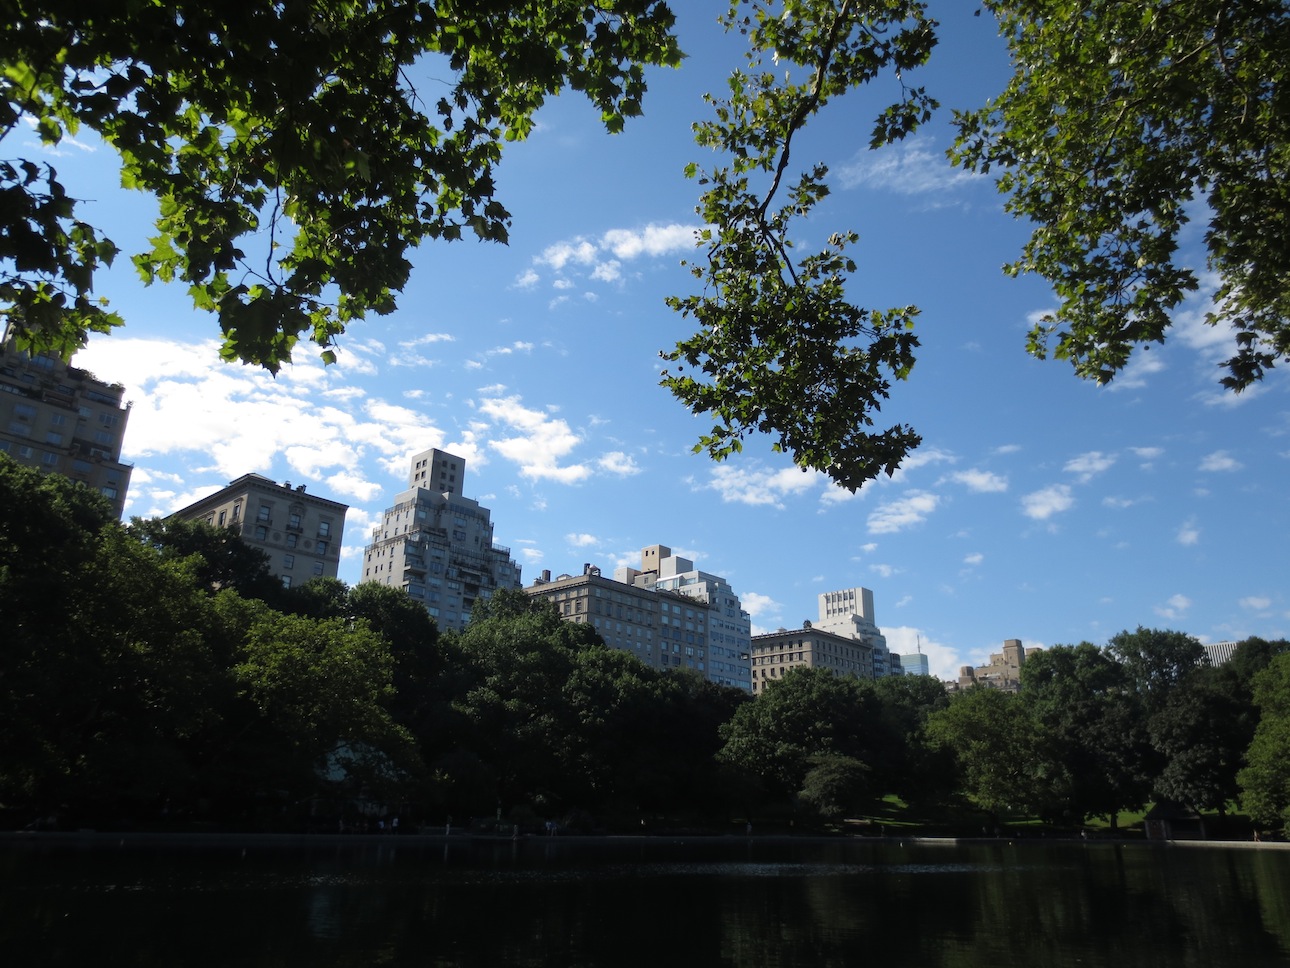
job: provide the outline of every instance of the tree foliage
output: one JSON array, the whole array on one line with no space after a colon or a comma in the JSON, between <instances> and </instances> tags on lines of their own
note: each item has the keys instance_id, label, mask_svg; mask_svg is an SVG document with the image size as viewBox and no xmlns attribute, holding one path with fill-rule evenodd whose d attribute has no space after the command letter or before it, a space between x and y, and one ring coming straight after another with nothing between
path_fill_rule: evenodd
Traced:
<instances>
[{"instance_id":1,"label":"tree foliage","mask_svg":"<svg viewBox=\"0 0 1290 968\"><path fill-rule=\"evenodd\" d=\"M1224 385L1236 391L1247 387L1290 354L1290 116L1286 108L1287 65L1290 61L1290 22L1284 0L1148 0L1132 4L1104 0L983 0L1008 42L1015 74L1003 94L978 110L960 113L954 158L970 169L999 172L997 184L1009 211L1036 226L1020 257L1007 271L1037 273L1052 284L1060 304L1030 332L1030 352L1068 360L1079 375L1106 383L1127 364L1135 347L1163 342L1175 309L1198 284L1199 269L1178 256L1180 236L1194 217L1203 220L1208 269L1219 278L1207 322L1236 331L1236 351L1225 363Z\"/></svg>"},{"instance_id":2,"label":"tree foliage","mask_svg":"<svg viewBox=\"0 0 1290 968\"><path fill-rule=\"evenodd\" d=\"M890 475L921 439L907 424L870 431L894 380L905 380L914 364L916 308L866 310L851 302L846 282L857 266L844 250L858 239L855 231L835 231L821 250L801 256L794 251L793 236L829 192L826 165L809 165L797 176L789 168L794 137L830 100L889 71L897 77L927 60L936 38L922 3L905 0L789 0L779 3L734 1L721 22L748 37L747 68L732 72L725 97L706 96L716 117L695 125L698 145L722 152L725 163L702 171L694 164L686 172L704 187L698 211L706 226L697 239L704 255L690 266L701 293L668 299L669 306L699 323L699 331L661 355L671 365L661 381L690 411L716 421L695 447L719 461L742 449L742 439L754 432L766 433L802 467L819 470L851 491L883 472ZM877 117L871 141L875 146L904 137L929 117L934 103L922 89L901 88L901 97Z\"/></svg>"},{"instance_id":3,"label":"tree foliage","mask_svg":"<svg viewBox=\"0 0 1290 968\"><path fill-rule=\"evenodd\" d=\"M1078 823L1089 815L1107 816L1114 827L1119 812L1139 808L1146 800L1156 765L1152 756L1143 705L1124 667L1106 651L1086 642L1076 646L1056 646L1028 656L1021 669L1022 697L1040 723L1053 737L1054 747L1069 778L1069 812Z\"/></svg>"},{"instance_id":4,"label":"tree foliage","mask_svg":"<svg viewBox=\"0 0 1290 968\"><path fill-rule=\"evenodd\" d=\"M487 241L506 241L510 216L495 195L494 174L504 143L525 138L544 99L568 87L586 94L611 132L640 111L645 64L678 64L672 12L659 0L552 0L537 6L489 2L430 4L398 0L207 3L112 0L94 4L49 0L35 5L6 2L0 24L0 136L28 120L46 145L88 129L119 155L123 185L155 196L161 205L151 249L133 256L143 280L185 283L196 307L218 314L226 357L278 370L302 335L322 347L324 360L349 320L391 312L410 271L408 252L425 240L470 234ZM0 293L22 347L71 354L89 331L107 331L121 320L92 298L94 274L117 254L117 246L77 215L76 203L51 166L21 159L0 163L5 216L0 238ZM450 81L443 86L415 80L427 68Z\"/></svg>"},{"instance_id":5,"label":"tree foliage","mask_svg":"<svg viewBox=\"0 0 1290 968\"><path fill-rule=\"evenodd\" d=\"M1238 776L1244 799L1244 805L1255 819L1266 825L1279 828L1284 835L1290 836L1290 653L1282 652L1254 679L1254 699L1260 712L1260 719L1248 752L1247 763Z\"/></svg>"}]
</instances>

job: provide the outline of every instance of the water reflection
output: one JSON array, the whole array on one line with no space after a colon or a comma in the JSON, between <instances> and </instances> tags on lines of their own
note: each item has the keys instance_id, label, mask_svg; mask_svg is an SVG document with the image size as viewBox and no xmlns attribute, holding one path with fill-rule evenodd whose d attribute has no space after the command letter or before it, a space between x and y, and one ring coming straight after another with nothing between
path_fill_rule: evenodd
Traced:
<instances>
[{"instance_id":1,"label":"water reflection","mask_svg":"<svg viewBox=\"0 0 1290 968\"><path fill-rule=\"evenodd\" d=\"M1280 965L1290 961L1290 852L1100 846L998 845L959 848L849 841L789 842L730 840L527 841L494 843L393 841L357 843L319 841L309 846L62 848L50 841L7 845L0 853L0 950L40 952L29 964L215 965L620 966L672 964L751 966L839 966L879 960L902 966L1144 966Z\"/></svg>"}]
</instances>

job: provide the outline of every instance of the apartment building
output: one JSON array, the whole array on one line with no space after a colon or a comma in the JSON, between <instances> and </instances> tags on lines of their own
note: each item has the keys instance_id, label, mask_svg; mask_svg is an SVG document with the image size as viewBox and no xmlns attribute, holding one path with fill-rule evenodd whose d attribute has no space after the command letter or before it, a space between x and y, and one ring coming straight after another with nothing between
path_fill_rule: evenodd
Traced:
<instances>
[{"instance_id":1,"label":"apartment building","mask_svg":"<svg viewBox=\"0 0 1290 968\"><path fill-rule=\"evenodd\" d=\"M553 603L564 620L593 626L609 648L630 652L648 666L665 671L686 669L708 678L710 619L710 608L704 603L680 594L625 583L604 577L598 567L585 563L580 575L563 574L553 579L547 569L533 585L525 589L527 594Z\"/></svg>"},{"instance_id":2,"label":"apartment building","mask_svg":"<svg viewBox=\"0 0 1290 968\"><path fill-rule=\"evenodd\" d=\"M679 594L708 606L708 647L706 675L710 681L751 691L750 655L751 621L749 613L743 609L739 597L725 578L695 568L693 561L673 554L668 546L652 545L641 549L641 568L616 568L615 579L619 582L664 592Z\"/></svg>"},{"instance_id":3,"label":"apartment building","mask_svg":"<svg viewBox=\"0 0 1290 968\"><path fill-rule=\"evenodd\" d=\"M212 525L236 530L245 542L268 555L270 572L280 577L285 587L303 583L313 577L337 577L348 505L308 493L305 484L279 483L261 475L252 473L241 476L218 491L174 513L173 517L189 520L203 520Z\"/></svg>"},{"instance_id":4,"label":"apartment building","mask_svg":"<svg viewBox=\"0 0 1290 968\"><path fill-rule=\"evenodd\" d=\"M863 642L872 649L873 674L876 678L903 674L899 657L890 653L885 638L876 625L873 592L865 587L855 587L822 593L818 597L818 620L813 626L818 629Z\"/></svg>"},{"instance_id":5,"label":"apartment building","mask_svg":"<svg viewBox=\"0 0 1290 968\"><path fill-rule=\"evenodd\" d=\"M462 629L469 622L472 605L500 588L520 588L521 567L512 559L509 547L493 544L494 530L490 510L463 496L466 470L465 458L432 448L411 457L407 490L397 494L365 549L361 582L373 581L405 589L411 597L425 605L441 629Z\"/></svg>"},{"instance_id":6,"label":"apartment building","mask_svg":"<svg viewBox=\"0 0 1290 968\"><path fill-rule=\"evenodd\" d=\"M71 366L54 354L31 355L15 348L7 333L0 343L0 451L20 463L47 473L57 473L98 491L110 501L118 517L123 515L132 467L120 459L130 406L123 402L124 386L104 382L88 371Z\"/></svg>"},{"instance_id":7,"label":"apartment building","mask_svg":"<svg viewBox=\"0 0 1290 968\"><path fill-rule=\"evenodd\" d=\"M809 626L794 630L779 629L775 632L754 636L751 642L752 692L757 694L792 670L798 668L822 668L836 675L851 675L866 679L874 678L874 647L866 641L837 634Z\"/></svg>"}]
</instances>

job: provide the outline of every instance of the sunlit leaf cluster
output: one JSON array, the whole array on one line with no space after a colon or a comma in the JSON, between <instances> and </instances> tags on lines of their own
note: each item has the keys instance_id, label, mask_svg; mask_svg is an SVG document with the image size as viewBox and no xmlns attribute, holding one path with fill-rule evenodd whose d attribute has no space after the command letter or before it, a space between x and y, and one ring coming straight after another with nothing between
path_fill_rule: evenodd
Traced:
<instances>
[{"instance_id":1,"label":"sunlit leaf cluster","mask_svg":"<svg viewBox=\"0 0 1290 968\"><path fill-rule=\"evenodd\" d=\"M914 364L916 308L909 306L874 311L854 304L847 285L857 266L845 250L858 239L855 231L834 232L817 251L798 255L793 238L819 229L807 226L814 210L829 194L826 166L814 163L793 179L789 164L794 137L834 98L889 71L897 80L900 98L877 117L872 136L874 146L904 137L929 117L935 104L923 89L905 87L900 74L926 61L934 43L933 25L920 2L742 2L735 0L722 22L749 37L748 69L732 73L725 98L708 97L715 117L694 126L698 145L718 151L720 160L711 169L688 168L704 189L697 209L706 226L697 240L702 253L689 267L702 286L697 294L669 299L669 306L699 323L699 331L662 355L670 365L661 382L692 411L715 421L694 448L719 460L739 451L748 433L765 433L801 467L820 471L851 491L884 472L890 474L921 439L907 424L871 430L894 380L905 380Z\"/></svg>"},{"instance_id":2,"label":"sunlit leaf cluster","mask_svg":"<svg viewBox=\"0 0 1290 968\"><path fill-rule=\"evenodd\" d=\"M543 100L567 87L585 93L612 132L640 111L645 65L679 63L671 10L658 0L555 0L541 4L396 0L249 0L228 4L111 0L90 4L50 0L34 8L8 1L0 24L0 135L28 122L47 145L88 130L118 153L124 186L153 194L161 204L151 249L133 257L144 280L182 281L196 307L219 314L225 357L277 370L303 336L328 350L351 319L391 312L410 271L409 251L428 238L506 241L511 216L495 195L493 173L505 142L524 139ZM23 346L70 352L89 330L106 330L121 321L89 298L93 272L116 248L75 217L75 203L52 170L20 161L0 166L6 233L0 240L0 297Z\"/></svg>"},{"instance_id":3,"label":"sunlit leaf cluster","mask_svg":"<svg viewBox=\"0 0 1290 968\"><path fill-rule=\"evenodd\" d=\"M1284 0L1158 0L1129 4L1103 0L986 0L1010 46L1015 76L1000 97L979 110L959 114L955 160L975 170L996 172L1010 212L1035 224L1031 238L1010 273L1036 273L1052 283L1060 304L1030 332L1030 352L1069 360L1080 376L1106 383L1127 364L1135 347L1162 342L1182 299L1201 285L1199 268L1179 256L1183 233L1192 219L1203 222L1208 268L1218 278L1208 322L1234 330L1236 346L1222 382L1232 390L1244 389L1290 352L1290 106L1285 76L1290 61L1290 10Z\"/></svg>"}]
</instances>

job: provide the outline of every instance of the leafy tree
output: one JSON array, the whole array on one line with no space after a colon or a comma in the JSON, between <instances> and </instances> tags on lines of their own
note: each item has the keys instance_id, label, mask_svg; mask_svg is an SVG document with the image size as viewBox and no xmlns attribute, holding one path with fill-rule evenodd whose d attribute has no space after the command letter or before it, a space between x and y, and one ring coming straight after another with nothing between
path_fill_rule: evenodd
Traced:
<instances>
[{"instance_id":1,"label":"leafy tree","mask_svg":"<svg viewBox=\"0 0 1290 968\"><path fill-rule=\"evenodd\" d=\"M409 735L393 721L387 709L392 691L392 661L386 642L363 622L336 618L319 619L281 614L258 603L238 603L227 596L220 600L226 622L244 629L238 663L231 669L238 690L252 716L239 740L255 751L246 758L247 773L262 793L290 795L293 799L319 792L327 775L368 790L395 790L406 771L416 766Z\"/></svg>"},{"instance_id":2,"label":"leafy tree","mask_svg":"<svg viewBox=\"0 0 1290 968\"><path fill-rule=\"evenodd\" d=\"M236 590L242 596L276 603L281 596L282 584L269 570L269 558L265 553L245 542L236 530L214 526L203 521L191 521L174 518L162 519L146 519L134 518L127 530L132 536L157 550L164 560L189 560L198 581L213 591L223 588Z\"/></svg>"},{"instance_id":3,"label":"leafy tree","mask_svg":"<svg viewBox=\"0 0 1290 968\"><path fill-rule=\"evenodd\" d=\"M846 756L868 766L877 757L882 738L879 707L875 694L854 677L839 677L824 669L799 668L772 683L752 701L740 706L720 731L724 743L717 758L750 776L758 778L770 796L790 800L802 789L811 766L810 758L820 753ZM875 778L873 783L881 785L886 778Z\"/></svg>"},{"instance_id":4,"label":"leafy tree","mask_svg":"<svg viewBox=\"0 0 1290 968\"><path fill-rule=\"evenodd\" d=\"M122 814L159 811L163 797L188 795L195 779L188 744L207 725L221 682L221 671L203 632L210 624L207 599L198 588L188 561L165 561L153 550L128 536L100 495L57 475L41 475L0 455L0 606L4 645L0 652L0 801L43 813L66 806L84 822L109 822Z\"/></svg>"},{"instance_id":5,"label":"leafy tree","mask_svg":"<svg viewBox=\"0 0 1290 968\"><path fill-rule=\"evenodd\" d=\"M800 467L817 469L852 490L883 472L890 474L921 440L909 425L897 425L876 433L869 430L894 380L906 379L914 363L916 308L865 310L847 299L846 278L857 269L844 250L858 238L854 231L836 231L820 251L798 257L792 250L798 226L829 193L826 165L814 164L794 180L788 169L794 137L831 99L890 70L897 75L925 62L936 40L922 3L907 0L839 3L834 0L786 0L781 4L734 1L721 21L749 37L748 68L732 72L726 97L707 97L716 117L695 126L699 146L724 152L728 163L702 171L694 164L686 172L705 186L697 211L706 225L698 240L705 255L690 268L703 287L699 294L668 299L670 307L697 320L700 330L661 355L672 365L661 382L694 413L715 421L694 448L720 460L742 449L742 439L752 432L769 433ZM879 115L870 143L874 146L904 137L929 116L934 103L922 90L902 88L902 98Z\"/></svg>"},{"instance_id":6,"label":"leafy tree","mask_svg":"<svg viewBox=\"0 0 1290 968\"><path fill-rule=\"evenodd\" d=\"M1061 303L1030 333L1030 352L1069 360L1080 375L1106 383L1127 364L1134 347L1163 342L1174 308L1198 285L1197 270L1177 258L1178 240L1193 216L1204 220L1208 267L1220 280L1207 321L1236 330L1236 353L1225 362L1224 384L1237 391L1262 378L1264 370L1290 356L1290 145L1290 114L1283 106L1290 30L1282 0L1254 0L1237 4L1207 0L1148 0L1132 4L1101 0L984 0L1010 47L1015 74L1003 94L981 109L957 115L959 135L953 157L975 171L1001 170L997 183L1011 212L1034 222L1035 230L1011 273L1034 272L1051 282Z\"/></svg>"},{"instance_id":7,"label":"leafy tree","mask_svg":"<svg viewBox=\"0 0 1290 968\"><path fill-rule=\"evenodd\" d=\"M819 753L808 758L808 768L799 797L819 812L822 816L836 818L858 809L872 797L869 767L858 759L831 753Z\"/></svg>"},{"instance_id":8,"label":"leafy tree","mask_svg":"<svg viewBox=\"0 0 1290 968\"><path fill-rule=\"evenodd\" d=\"M1279 828L1284 835L1290 836L1290 652L1278 654L1254 680L1254 698L1260 717L1246 757L1247 764L1237 775L1243 797L1243 805L1257 822Z\"/></svg>"},{"instance_id":9,"label":"leafy tree","mask_svg":"<svg viewBox=\"0 0 1290 968\"><path fill-rule=\"evenodd\" d=\"M1135 632L1122 631L1110 639L1107 647L1111 656L1121 663L1133 687L1141 698L1149 715L1162 708L1170 692L1197 667L1207 662L1202 644L1192 636L1173 631L1149 629L1140 626Z\"/></svg>"},{"instance_id":10,"label":"leafy tree","mask_svg":"<svg viewBox=\"0 0 1290 968\"><path fill-rule=\"evenodd\" d=\"M949 696L942 682L933 676L885 676L873 682L872 686L880 703L880 714L884 737L880 753L881 771L886 775L889 788L909 801L940 799L946 792L947 766L943 755L929 748L922 740L928 716L949 704Z\"/></svg>"},{"instance_id":11,"label":"leafy tree","mask_svg":"<svg viewBox=\"0 0 1290 968\"><path fill-rule=\"evenodd\" d=\"M161 204L151 249L133 257L143 279L185 282L197 308L218 313L226 357L278 369L302 334L327 350L347 323L369 312L390 313L409 272L408 252L424 240L473 234L483 240L506 241L509 215L495 194L493 173L505 142L526 138L543 100L567 87L584 93L612 132L640 111L645 65L679 63L672 12L659 0L552 0L539 6L481 1L432 5L401 0L205 3L188 0L159 4L113 0L91 5L48 0L34 5L7 4L0 25L0 135L28 119L47 145L88 129L119 155L123 184L155 196ZM121 321L93 299L94 273L118 253L115 244L77 217L76 204L52 167L21 159L0 163L5 216L0 238L0 299L11 311L20 346L71 354L90 330L105 331ZM428 100L413 78L426 67L451 81Z\"/></svg>"},{"instance_id":12,"label":"leafy tree","mask_svg":"<svg viewBox=\"0 0 1290 968\"><path fill-rule=\"evenodd\" d=\"M1107 816L1114 828L1118 812L1139 807L1146 799L1157 767L1148 735L1143 706L1123 666L1107 652L1089 643L1073 646L1056 646L1029 656L1021 669L1022 697L1042 725L1051 732L1055 750L1070 778L1069 811L1077 823L1089 814Z\"/></svg>"},{"instance_id":13,"label":"leafy tree","mask_svg":"<svg viewBox=\"0 0 1290 968\"><path fill-rule=\"evenodd\" d=\"M1148 724L1152 745L1164 758L1164 765L1154 783L1156 795L1201 809L1218 811L1221 817L1228 802L1236 798L1238 791L1237 775L1244 762L1244 755L1253 738L1258 715L1235 673L1223 668L1200 667L1192 671L1166 698L1162 707L1151 718Z\"/></svg>"},{"instance_id":14,"label":"leafy tree","mask_svg":"<svg viewBox=\"0 0 1290 968\"><path fill-rule=\"evenodd\" d=\"M930 714L926 729L928 741L953 753L959 788L996 821L1005 811L1022 811L1045 816L1061 815L1061 804L1067 800L1068 779L1053 746L1051 736L1018 694L980 686L955 694L946 708Z\"/></svg>"}]
</instances>

